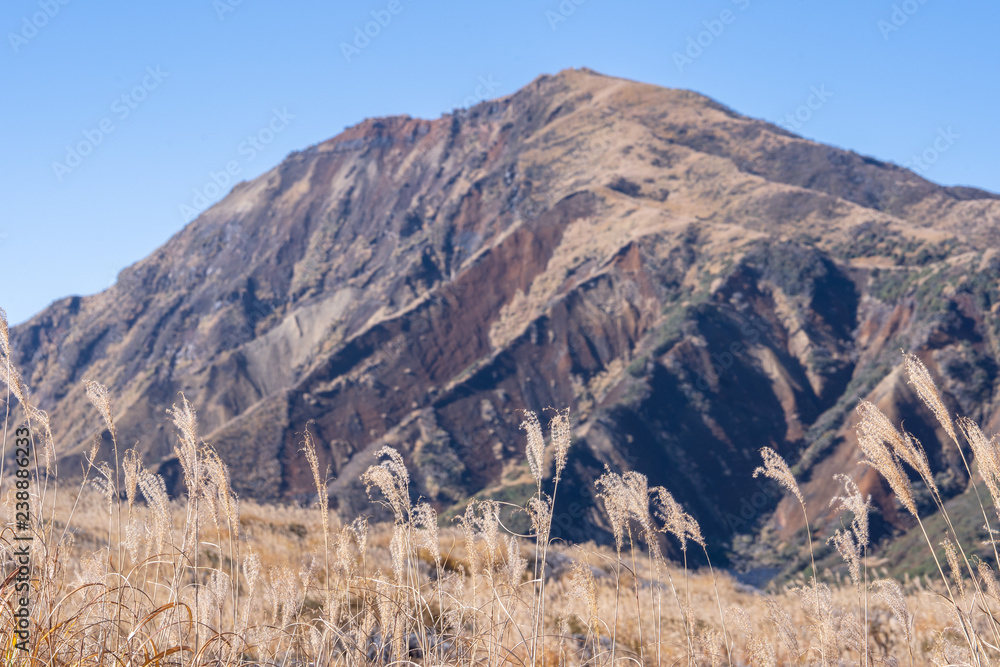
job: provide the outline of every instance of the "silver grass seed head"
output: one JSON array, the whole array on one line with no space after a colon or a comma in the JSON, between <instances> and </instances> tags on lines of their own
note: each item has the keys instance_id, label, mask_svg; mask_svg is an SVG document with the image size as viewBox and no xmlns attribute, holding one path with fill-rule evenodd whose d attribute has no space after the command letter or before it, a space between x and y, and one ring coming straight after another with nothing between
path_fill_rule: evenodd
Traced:
<instances>
[{"instance_id":1,"label":"silver grass seed head","mask_svg":"<svg viewBox=\"0 0 1000 667\"><path fill-rule=\"evenodd\" d=\"M914 387L921 399L933 413L941 425L956 444L956 446L958 442L952 421L948 411L945 407L935 383L928 370L921 360L912 354L904 354L904 361L909 385Z\"/></svg>"},{"instance_id":2,"label":"silver grass seed head","mask_svg":"<svg viewBox=\"0 0 1000 667\"><path fill-rule=\"evenodd\" d=\"M957 422L959 427L973 452L974 459L978 465L979 471L993 499L995 508L1000 512L1000 444L995 436L991 439L987 439L976 422L966 417L958 417Z\"/></svg>"},{"instance_id":3,"label":"silver grass seed head","mask_svg":"<svg viewBox=\"0 0 1000 667\"><path fill-rule=\"evenodd\" d=\"M138 521L137 517L132 516L126 526L126 531L124 544L133 562L138 562L141 532L142 525Z\"/></svg>"},{"instance_id":4,"label":"silver grass seed head","mask_svg":"<svg viewBox=\"0 0 1000 667\"><path fill-rule=\"evenodd\" d=\"M7 386L22 405L28 404L28 390L18 370L11 365L9 357L0 362L0 381Z\"/></svg>"},{"instance_id":5,"label":"silver grass seed head","mask_svg":"<svg viewBox=\"0 0 1000 667\"><path fill-rule=\"evenodd\" d=\"M129 510L133 507L136 495L139 478L139 473L143 466L141 461L141 457L135 449L129 449L123 454L122 465L124 476L125 488Z\"/></svg>"},{"instance_id":6,"label":"silver grass seed head","mask_svg":"<svg viewBox=\"0 0 1000 667\"><path fill-rule=\"evenodd\" d=\"M541 484L544 468L544 452L545 448L544 439L537 415L531 411L525 411L525 418L520 427L527 433L526 455L532 475L537 484Z\"/></svg>"},{"instance_id":7,"label":"silver grass seed head","mask_svg":"<svg viewBox=\"0 0 1000 667\"><path fill-rule=\"evenodd\" d=\"M919 441L909 433L897 429L883 412L876 405L862 399L856 409L861 418L858 427L858 432L865 432L871 437L882 441L889 449L895 457L905 462L920 475L929 489L936 494L937 490L925 451Z\"/></svg>"},{"instance_id":8,"label":"silver grass seed head","mask_svg":"<svg viewBox=\"0 0 1000 667\"><path fill-rule=\"evenodd\" d=\"M200 496L203 486L203 478L205 473L201 465L201 457L198 444L197 421L195 410L182 392L180 408L175 404L166 413L172 417L173 423L178 432L179 445L174 447L174 451L181 465L183 476L189 497L194 498Z\"/></svg>"},{"instance_id":9,"label":"silver grass seed head","mask_svg":"<svg viewBox=\"0 0 1000 667\"><path fill-rule=\"evenodd\" d=\"M521 551L520 544L516 536L511 535L507 537L507 548L506 571L507 583L513 591L520 585L523 573L527 570L527 560L522 556Z\"/></svg>"},{"instance_id":10,"label":"silver grass seed head","mask_svg":"<svg viewBox=\"0 0 1000 667\"><path fill-rule=\"evenodd\" d=\"M471 576L474 582L481 570L481 557L476 544L476 519L474 502L470 502L463 515L456 516L454 521L457 521L462 529L465 541L465 546L468 556Z\"/></svg>"},{"instance_id":11,"label":"silver grass seed head","mask_svg":"<svg viewBox=\"0 0 1000 667\"><path fill-rule=\"evenodd\" d=\"M744 633L749 633L753 630L749 614L742 608L734 606L729 606L725 612L726 616L735 627L740 631Z\"/></svg>"},{"instance_id":12,"label":"silver grass seed head","mask_svg":"<svg viewBox=\"0 0 1000 667\"><path fill-rule=\"evenodd\" d=\"M566 466L567 460L567 455L571 440L569 413L569 408L557 413L550 422L551 440L555 454L555 477L556 481L561 480L561 475Z\"/></svg>"},{"instance_id":13,"label":"silver grass seed head","mask_svg":"<svg viewBox=\"0 0 1000 667\"><path fill-rule=\"evenodd\" d=\"M85 392L88 399L98 410L105 422L107 428L114 438L116 436L116 430L113 417L113 409L109 394L107 387L95 381L87 380L85 383Z\"/></svg>"},{"instance_id":14,"label":"silver grass seed head","mask_svg":"<svg viewBox=\"0 0 1000 667\"><path fill-rule=\"evenodd\" d=\"M624 541L624 533L629 515L623 481L619 474L611 472L609 467L605 465L606 471L595 483L599 490L597 494L603 500L615 539L617 551L621 551Z\"/></svg>"},{"instance_id":15,"label":"silver grass seed head","mask_svg":"<svg viewBox=\"0 0 1000 667\"><path fill-rule=\"evenodd\" d=\"M836 504L838 509L852 513L852 528L859 546L866 546L869 542L869 513L871 505L871 496L864 496L855 482L845 474L836 474L833 478L844 484L845 496L837 496L831 499L830 507Z\"/></svg>"},{"instance_id":16,"label":"silver grass seed head","mask_svg":"<svg viewBox=\"0 0 1000 667\"><path fill-rule=\"evenodd\" d=\"M724 645L725 639L723 634L718 629L706 627L701 630L697 635L698 653L703 662L707 664L711 667L722 667L724 656Z\"/></svg>"},{"instance_id":17,"label":"silver grass seed head","mask_svg":"<svg viewBox=\"0 0 1000 667\"><path fill-rule=\"evenodd\" d=\"M670 533L681 542L682 551L686 551L688 538L703 547L706 543L698 523L675 499L664 487L654 487L651 491L656 502L655 514L663 522L665 531Z\"/></svg>"},{"instance_id":18,"label":"silver grass seed head","mask_svg":"<svg viewBox=\"0 0 1000 667\"><path fill-rule=\"evenodd\" d=\"M257 553L252 551L244 558L243 572L247 582L248 591L252 592L259 578L261 570L261 559Z\"/></svg>"},{"instance_id":19,"label":"silver grass seed head","mask_svg":"<svg viewBox=\"0 0 1000 667\"><path fill-rule=\"evenodd\" d=\"M377 465L372 465L361 477L370 498L372 488L377 487L382 493L393 512L397 523L405 522L409 517L411 510L409 494L409 475L401 455L397 450L387 446L382 448L375 454L376 458L386 457Z\"/></svg>"},{"instance_id":20,"label":"silver grass seed head","mask_svg":"<svg viewBox=\"0 0 1000 667\"><path fill-rule=\"evenodd\" d=\"M152 520L152 540L148 546L153 549L155 553L159 553L162 546L167 539L171 526L171 516L168 497L164 480L161 476L142 468L139 473L138 485L139 489L151 510Z\"/></svg>"},{"instance_id":21,"label":"silver grass seed head","mask_svg":"<svg viewBox=\"0 0 1000 667\"><path fill-rule=\"evenodd\" d=\"M367 517L357 517L350 525L352 532L354 535L360 553L364 554L367 548L368 530L369 526Z\"/></svg>"},{"instance_id":22,"label":"silver grass seed head","mask_svg":"<svg viewBox=\"0 0 1000 667\"><path fill-rule=\"evenodd\" d=\"M575 598L586 602L588 613L588 627L595 628L599 622L597 602L597 588L593 571L587 563L578 560L574 560L571 567L572 574L571 583L571 589Z\"/></svg>"},{"instance_id":23,"label":"silver grass seed head","mask_svg":"<svg viewBox=\"0 0 1000 667\"><path fill-rule=\"evenodd\" d=\"M944 547L949 568L949 570L964 606L966 595L964 580L957 550L954 544L950 539L946 537L941 544Z\"/></svg>"},{"instance_id":24,"label":"silver grass seed head","mask_svg":"<svg viewBox=\"0 0 1000 667\"><path fill-rule=\"evenodd\" d=\"M848 566L851 579L856 589L860 591L860 548L855 539L853 532L846 530L838 530L829 538L828 542L832 542L843 559Z\"/></svg>"},{"instance_id":25,"label":"silver grass seed head","mask_svg":"<svg viewBox=\"0 0 1000 667\"><path fill-rule=\"evenodd\" d=\"M103 442L102 438L100 433L94 432L91 437L91 446L87 454L87 460L90 465L94 465L95 463L97 454Z\"/></svg>"},{"instance_id":26,"label":"silver grass seed head","mask_svg":"<svg viewBox=\"0 0 1000 667\"><path fill-rule=\"evenodd\" d=\"M392 536L390 542L390 553L393 571L397 585L402 585L405 576L406 538L406 534L404 525L398 522L393 525Z\"/></svg>"},{"instance_id":27,"label":"silver grass seed head","mask_svg":"<svg viewBox=\"0 0 1000 667\"><path fill-rule=\"evenodd\" d=\"M892 579L881 579L871 582L875 598L883 601L890 609L903 628L907 641L910 640L911 632L910 628L912 616L909 614L904 594L898 582Z\"/></svg>"},{"instance_id":28,"label":"silver grass seed head","mask_svg":"<svg viewBox=\"0 0 1000 667\"><path fill-rule=\"evenodd\" d=\"M548 497L543 494L534 496L529 500L525 508L529 516L532 528L536 536L543 539L547 537L551 526L550 522L551 510Z\"/></svg>"},{"instance_id":29,"label":"silver grass seed head","mask_svg":"<svg viewBox=\"0 0 1000 667\"><path fill-rule=\"evenodd\" d=\"M492 570L496 557L497 550L499 546L500 506L498 502L491 500L484 500L476 503L476 511L473 516L478 535L485 543L488 567Z\"/></svg>"},{"instance_id":30,"label":"silver grass seed head","mask_svg":"<svg viewBox=\"0 0 1000 667\"><path fill-rule=\"evenodd\" d=\"M4 360L5 357L9 357L10 353L9 336L9 329L7 316L4 309L0 307L0 360Z\"/></svg>"},{"instance_id":31,"label":"silver grass seed head","mask_svg":"<svg viewBox=\"0 0 1000 667\"><path fill-rule=\"evenodd\" d=\"M756 468L753 473L754 478L761 474L772 479L782 485L796 496L800 503L804 505L804 498L794 477L789 467L783 458L775 451L769 447L764 447L760 450L765 466Z\"/></svg>"},{"instance_id":32,"label":"silver grass seed head","mask_svg":"<svg viewBox=\"0 0 1000 667\"><path fill-rule=\"evenodd\" d=\"M857 433L859 446L867 458L864 462L874 467L889 484L894 493L906 509L914 516L918 515L910 481L903 471L896 457L885 445L882 439L863 428L859 426Z\"/></svg>"},{"instance_id":33,"label":"silver grass seed head","mask_svg":"<svg viewBox=\"0 0 1000 667\"><path fill-rule=\"evenodd\" d=\"M427 502L422 502L416 505L413 512L417 543L429 553L437 565L441 565L441 558L437 512Z\"/></svg>"},{"instance_id":34,"label":"silver grass seed head","mask_svg":"<svg viewBox=\"0 0 1000 667\"><path fill-rule=\"evenodd\" d=\"M1000 601L1000 586L991 568L987 562L973 556L973 560L976 561L977 570L981 579L986 587L987 593L995 599Z\"/></svg>"},{"instance_id":35,"label":"silver grass seed head","mask_svg":"<svg viewBox=\"0 0 1000 667\"><path fill-rule=\"evenodd\" d=\"M789 613L783 608L772 597L762 597L768 610L767 618L773 624L779 639L786 650L792 657L795 664L800 662L800 651L797 639L797 633L795 625Z\"/></svg>"}]
</instances>

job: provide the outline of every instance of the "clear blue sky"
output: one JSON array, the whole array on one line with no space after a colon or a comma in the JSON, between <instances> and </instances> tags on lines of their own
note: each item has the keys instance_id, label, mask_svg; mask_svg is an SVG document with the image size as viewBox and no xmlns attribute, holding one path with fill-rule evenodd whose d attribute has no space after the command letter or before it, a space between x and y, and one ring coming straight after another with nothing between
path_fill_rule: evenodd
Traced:
<instances>
[{"instance_id":1,"label":"clear blue sky","mask_svg":"<svg viewBox=\"0 0 1000 667\"><path fill-rule=\"evenodd\" d=\"M833 94L809 113L798 134L900 164L932 146L941 129L958 136L923 173L930 180L1000 191L1000 133L996 129L1000 82L1000 50L996 45L1000 3L969 0L840 0L836 2L739 0L625 2L560 0L485 2L432 2L421 0L389 0L338 2L243 0L178 0L168 3L61 0L6 0L0 10L0 87L3 97L0 175L0 303L16 324L62 296L94 293L112 284L119 270L148 254L185 225L179 206L200 204L194 199L231 160L240 164L237 180L260 175L291 152L329 138L366 117L402 113L430 119L468 103L489 81L492 97L511 93L540 74L582 65L612 75L702 92L745 114L777 122L808 101L812 86ZM374 18L390 19L360 52L345 56L340 47ZM270 143L255 148L242 143L271 124L275 109L295 117L274 122ZM88 155L67 160L67 147L91 141L101 139ZM698 35L705 46L688 62L676 62Z\"/></svg>"}]
</instances>

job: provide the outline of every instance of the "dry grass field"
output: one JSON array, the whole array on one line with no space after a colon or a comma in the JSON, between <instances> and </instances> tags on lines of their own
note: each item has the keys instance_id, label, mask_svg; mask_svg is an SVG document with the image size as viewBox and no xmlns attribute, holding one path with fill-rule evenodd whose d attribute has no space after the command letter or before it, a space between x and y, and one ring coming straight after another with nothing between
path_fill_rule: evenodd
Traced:
<instances>
[{"instance_id":1,"label":"dry grass field","mask_svg":"<svg viewBox=\"0 0 1000 667\"><path fill-rule=\"evenodd\" d=\"M326 472L319 468L313 436L303 432L301 455L310 463L320 501L313 508L262 506L233 494L226 462L198 434L195 408L182 397L170 411L187 493L169 498L163 479L146 468L138 452L117 441L113 401L103 386L88 382L87 393L110 440L96 434L80 484L68 487L55 478L58 450L11 361L6 322L0 310L0 375L4 404L0 575L0 639L4 665L568 665L953 665L987 665L1000 658L1000 591L991 564L967 556L956 534L942 543L926 542L938 565L937 577L895 581L879 575L868 565L868 501L850 478L841 478L844 528L832 540L846 562L850 580L810 574L769 595L738 583L711 567L694 571L664 558L662 539L708 556L699 526L664 487L651 487L639 472L608 472L594 481L617 542L611 547L549 541L554 504L567 458L573 456L568 412L557 413L545 429L534 414L524 415L525 451L538 490L522 510L531 521L528 534L512 534L501 519L511 509L491 500L475 501L453 522L440 521L433 508L411 496L408 472L398 452L384 448L363 477L372 501L384 505L395 519L378 525L361 518L336 516L326 505ZM861 402L858 456L872 463L919 523L913 485L924 484L945 512L921 444L868 403ZM983 520L989 525L1000 500L1000 450L973 422L949 416L925 367L914 356L905 356L909 381L980 475ZM797 483L783 459L765 447L758 473L773 478L801 500ZM15 452L25 424L30 430L30 458ZM30 565L18 564L25 543L30 544ZM15 423L11 405L24 419Z\"/></svg>"}]
</instances>

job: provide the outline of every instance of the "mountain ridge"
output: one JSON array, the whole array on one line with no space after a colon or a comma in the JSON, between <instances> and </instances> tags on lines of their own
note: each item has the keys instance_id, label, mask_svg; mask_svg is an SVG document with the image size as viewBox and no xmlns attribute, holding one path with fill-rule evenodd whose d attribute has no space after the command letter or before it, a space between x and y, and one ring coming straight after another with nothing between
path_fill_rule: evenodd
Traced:
<instances>
[{"instance_id":1,"label":"mountain ridge","mask_svg":"<svg viewBox=\"0 0 1000 667\"><path fill-rule=\"evenodd\" d=\"M383 444L398 446L413 468L415 489L445 511L486 488L501 488L515 501L524 485L519 410L571 407L576 435L560 532L577 540L603 528L590 481L604 466L635 467L672 491L732 554L741 531L782 543L798 540L802 526L787 502L771 496L747 518L744 503L763 491L750 476L760 446L772 446L800 466L816 520L823 518L830 471L851 472L851 399L872 395L889 414L928 423L896 372L899 345L916 351L941 379L949 400L997 431L997 283L998 196L971 188L943 188L897 166L806 140L689 91L664 89L575 69L539 78L513 94L428 121L402 116L366 120L300 152L233 191L146 258L122 271L115 286L95 296L62 299L11 331L16 358L69 459L81 454L97 424L80 387L82 379L97 379L113 389L123 433L172 481L178 474L162 412L182 390L197 408L206 437L233 466L234 489L264 500L307 500L312 479L296 445L307 423L322 444L321 463L333 469L332 500L347 515L369 510L357 476ZM929 427L919 434L939 472L964 478L941 436ZM863 487L877 495L886 535L909 529L876 479L866 472Z\"/></svg>"}]
</instances>

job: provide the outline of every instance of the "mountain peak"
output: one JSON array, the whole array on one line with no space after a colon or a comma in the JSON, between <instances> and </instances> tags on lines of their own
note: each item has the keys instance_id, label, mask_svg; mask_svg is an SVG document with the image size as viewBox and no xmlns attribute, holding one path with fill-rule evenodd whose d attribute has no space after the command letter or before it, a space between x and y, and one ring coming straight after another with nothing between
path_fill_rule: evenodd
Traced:
<instances>
[{"instance_id":1,"label":"mountain peak","mask_svg":"<svg viewBox=\"0 0 1000 667\"><path fill-rule=\"evenodd\" d=\"M896 359L899 346L922 352L964 409L997 405L963 393L949 379L980 372L997 376L994 277L1000 204L989 192L937 186L904 169L802 139L763 121L743 117L702 95L614 78L583 68L540 77L511 95L429 121L402 115L367 120L289 157L267 173L238 187L100 294L57 303L13 330L14 349L41 407L50 411L63 450L80 456L96 423L80 385L84 378L102 381L115 396L120 432L168 477L177 471L163 413L182 391L196 407L208 438L234 467L234 488L262 499L301 499L311 493L311 476L297 450L306 424L323 445L320 464L333 469L332 500L350 513L360 501L358 475L381 445L398 447L413 468L415 490L445 510L486 487L521 493L520 410L571 407L577 440L566 501L590 507L592 480L604 463L638 469L672 490L721 543L738 533L760 529L777 500L746 518L739 504L759 492L751 475L759 447L769 444L806 468L850 460L849 408ZM559 532L590 536L598 515L581 510ZM978 279L959 281L962 270L974 265ZM943 451L934 463L942 469L952 465ZM903 405L907 396L899 389L888 399Z\"/></svg>"}]
</instances>

